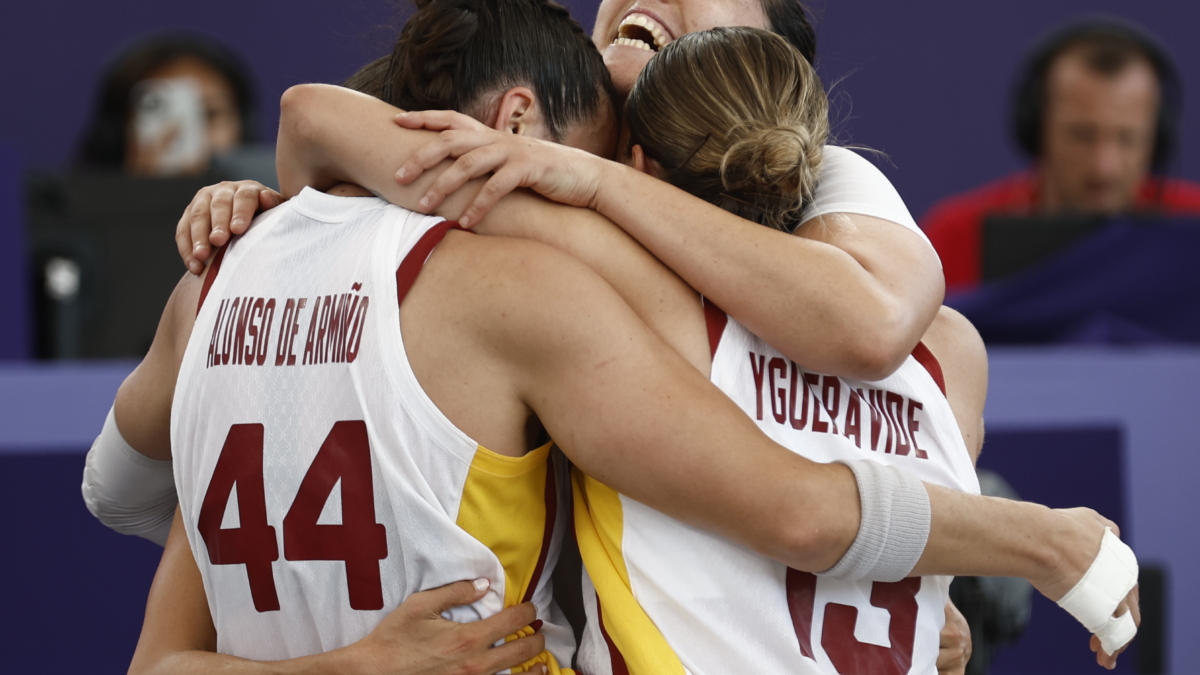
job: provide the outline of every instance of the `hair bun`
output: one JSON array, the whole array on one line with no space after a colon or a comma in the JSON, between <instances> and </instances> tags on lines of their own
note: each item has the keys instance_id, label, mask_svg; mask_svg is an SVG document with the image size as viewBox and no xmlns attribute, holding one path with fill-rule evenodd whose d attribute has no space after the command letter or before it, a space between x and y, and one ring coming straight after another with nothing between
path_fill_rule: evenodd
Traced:
<instances>
[{"instance_id":1,"label":"hair bun","mask_svg":"<svg viewBox=\"0 0 1200 675\"><path fill-rule=\"evenodd\" d=\"M787 225L799 215L807 197L814 192L823 159L823 139L814 138L814 130L798 125L783 126L743 127L729 134L730 143L720 165L720 173L726 197L741 201L764 211L773 222L768 224L778 227Z\"/></svg>"}]
</instances>

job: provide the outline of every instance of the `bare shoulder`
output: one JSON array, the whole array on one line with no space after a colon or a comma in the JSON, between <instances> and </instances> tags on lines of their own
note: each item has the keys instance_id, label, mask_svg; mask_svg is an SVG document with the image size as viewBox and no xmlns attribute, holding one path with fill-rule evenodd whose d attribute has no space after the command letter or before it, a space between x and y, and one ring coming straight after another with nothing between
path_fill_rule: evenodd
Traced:
<instances>
[{"instance_id":1,"label":"bare shoulder","mask_svg":"<svg viewBox=\"0 0 1200 675\"><path fill-rule=\"evenodd\" d=\"M439 295L453 295L457 313L486 316L488 323L496 328L506 325L527 326L529 321L543 321L552 317L561 322L565 317L578 315L594 304L596 295L616 294L602 278L579 260L548 245L525 239L477 235L452 231L430 257L413 290L416 294L422 285L437 286Z\"/></svg>"},{"instance_id":2,"label":"bare shoulder","mask_svg":"<svg viewBox=\"0 0 1200 675\"><path fill-rule=\"evenodd\" d=\"M986 349L978 332L967 318L953 309L943 306L922 340L940 363L946 383L947 396L973 458L977 458L983 439L983 412L986 401L988 378L988 365Z\"/></svg>"}]
</instances>

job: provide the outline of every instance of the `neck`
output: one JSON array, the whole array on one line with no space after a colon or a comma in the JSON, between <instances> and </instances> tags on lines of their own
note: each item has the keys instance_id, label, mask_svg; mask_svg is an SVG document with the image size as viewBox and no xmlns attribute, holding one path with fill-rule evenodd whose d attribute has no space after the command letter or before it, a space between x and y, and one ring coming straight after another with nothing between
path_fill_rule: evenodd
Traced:
<instances>
[{"instance_id":1,"label":"neck","mask_svg":"<svg viewBox=\"0 0 1200 675\"><path fill-rule=\"evenodd\" d=\"M343 182L333 186L326 191L328 195L346 197L368 197L375 196L370 191L356 184Z\"/></svg>"}]
</instances>

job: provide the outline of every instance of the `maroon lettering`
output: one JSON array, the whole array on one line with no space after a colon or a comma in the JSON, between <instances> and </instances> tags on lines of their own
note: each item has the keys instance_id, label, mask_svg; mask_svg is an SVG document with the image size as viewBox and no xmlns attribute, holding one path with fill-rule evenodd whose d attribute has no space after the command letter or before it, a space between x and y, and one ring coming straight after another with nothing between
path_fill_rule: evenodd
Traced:
<instances>
[{"instance_id":1,"label":"maroon lettering","mask_svg":"<svg viewBox=\"0 0 1200 675\"><path fill-rule=\"evenodd\" d=\"M809 391L807 385L801 385L801 369L793 362L790 379L790 395L789 420L793 429L802 430L807 426L808 419ZM799 405L801 413L800 419L796 419L797 400L801 401ZM800 391L798 397L798 388Z\"/></svg>"},{"instance_id":2,"label":"maroon lettering","mask_svg":"<svg viewBox=\"0 0 1200 675\"><path fill-rule=\"evenodd\" d=\"M247 323L247 336L244 358L245 365L253 365L255 361L255 356L260 338L258 322L260 323L264 304L264 298L256 298L252 306L249 319Z\"/></svg>"},{"instance_id":3,"label":"maroon lettering","mask_svg":"<svg viewBox=\"0 0 1200 675\"><path fill-rule=\"evenodd\" d=\"M294 352L295 342L299 331L301 311L305 309L307 300L304 298L299 298L296 304L296 308L292 318L292 324L287 341L287 352L286 365L291 366L296 365L296 356Z\"/></svg>"},{"instance_id":4,"label":"maroon lettering","mask_svg":"<svg viewBox=\"0 0 1200 675\"><path fill-rule=\"evenodd\" d=\"M276 300L273 298L267 300L262 312L262 316L259 340L256 344L256 364L260 366L264 365L269 351L269 341L276 304Z\"/></svg>"},{"instance_id":5,"label":"maroon lettering","mask_svg":"<svg viewBox=\"0 0 1200 675\"><path fill-rule=\"evenodd\" d=\"M756 389L758 393L756 405L756 419L760 421L763 420L763 392L765 368L765 357L749 351L749 356Z\"/></svg>"},{"instance_id":6,"label":"maroon lettering","mask_svg":"<svg viewBox=\"0 0 1200 675\"><path fill-rule=\"evenodd\" d=\"M242 306L236 317L236 327L234 331L234 340L232 350L232 358L235 365L245 363L246 343L246 336L248 327L249 319L253 306L250 297L242 298Z\"/></svg>"},{"instance_id":7,"label":"maroon lettering","mask_svg":"<svg viewBox=\"0 0 1200 675\"><path fill-rule=\"evenodd\" d=\"M315 362L315 356L314 351L316 339L316 331L319 324L320 312L321 307L320 302L321 299L319 295L315 300L307 334L306 343L303 355L302 365L308 365Z\"/></svg>"},{"instance_id":8,"label":"maroon lettering","mask_svg":"<svg viewBox=\"0 0 1200 675\"><path fill-rule=\"evenodd\" d=\"M915 418L915 411L924 408L920 402L910 399L908 407L907 426L915 456L922 459L928 459L927 452L919 447L917 440L917 433L919 430L919 423Z\"/></svg>"},{"instance_id":9,"label":"maroon lettering","mask_svg":"<svg viewBox=\"0 0 1200 675\"><path fill-rule=\"evenodd\" d=\"M840 413L840 404L841 382L836 376L825 375L822 380L822 402L831 420L832 429L832 433L837 434L838 432L836 421Z\"/></svg>"},{"instance_id":10,"label":"maroon lettering","mask_svg":"<svg viewBox=\"0 0 1200 675\"><path fill-rule=\"evenodd\" d=\"M346 362L348 357L347 354L347 345L351 328L351 323L357 312L358 305L361 298L359 296L347 297L340 321L341 325L339 331L339 341L337 347L337 356L339 362Z\"/></svg>"},{"instance_id":11,"label":"maroon lettering","mask_svg":"<svg viewBox=\"0 0 1200 675\"><path fill-rule=\"evenodd\" d=\"M332 296L326 295L323 300L323 304L320 313L321 317L317 332L317 336L314 348L313 363L323 363L327 362L326 339L326 335L330 321Z\"/></svg>"},{"instance_id":12,"label":"maroon lettering","mask_svg":"<svg viewBox=\"0 0 1200 675\"><path fill-rule=\"evenodd\" d=\"M331 360L336 363L343 360L339 355L338 345L340 341L342 317L345 312L349 294L344 293L338 296L334 296L333 310L331 316L326 341L327 345L325 353L325 361Z\"/></svg>"},{"instance_id":13,"label":"maroon lettering","mask_svg":"<svg viewBox=\"0 0 1200 675\"><path fill-rule=\"evenodd\" d=\"M287 357L288 350L289 336L291 334L292 322L295 311L295 300L290 298L286 300L283 312L281 318L281 330L279 334L275 364L277 367L283 365Z\"/></svg>"},{"instance_id":14,"label":"maroon lettering","mask_svg":"<svg viewBox=\"0 0 1200 675\"><path fill-rule=\"evenodd\" d=\"M821 404L815 393L812 397L813 401L812 410L812 432L828 433L829 428L829 424L821 419ZM804 378L807 387L820 387L820 375L812 373L805 373Z\"/></svg>"},{"instance_id":15,"label":"maroon lettering","mask_svg":"<svg viewBox=\"0 0 1200 675\"><path fill-rule=\"evenodd\" d=\"M369 304L369 297L363 296L359 305L354 324L351 330L351 337L348 341L347 358L347 363L353 363L356 359L359 352L360 345L365 326L367 312Z\"/></svg>"},{"instance_id":16,"label":"maroon lettering","mask_svg":"<svg viewBox=\"0 0 1200 675\"><path fill-rule=\"evenodd\" d=\"M847 413L844 428L844 435L848 438L853 437L857 447L861 448L860 412L862 397L862 389L850 391L849 399L847 405Z\"/></svg>"},{"instance_id":17,"label":"maroon lettering","mask_svg":"<svg viewBox=\"0 0 1200 675\"><path fill-rule=\"evenodd\" d=\"M229 313L227 317L225 330L223 331L223 335L220 355L221 357L221 365L227 365L230 360L232 341L232 333L235 326L235 318L237 318L241 297L234 299L229 309Z\"/></svg>"},{"instance_id":18,"label":"maroon lettering","mask_svg":"<svg viewBox=\"0 0 1200 675\"><path fill-rule=\"evenodd\" d=\"M219 307L218 315L214 324L207 357L207 367L217 366L216 359L218 355L218 342L221 324L227 300L222 300Z\"/></svg>"},{"instance_id":19,"label":"maroon lettering","mask_svg":"<svg viewBox=\"0 0 1200 675\"><path fill-rule=\"evenodd\" d=\"M788 372L788 365L782 358L774 357L768 363L769 379L769 387L771 398L771 407L773 416L778 423L783 424L787 418L787 390L782 386L776 387L776 372L779 372L779 382L784 382Z\"/></svg>"},{"instance_id":20,"label":"maroon lettering","mask_svg":"<svg viewBox=\"0 0 1200 675\"><path fill-rule=\"evenodd\" d=\"M904 396L891 392L886 392L885 399L885 410L891 427L896 430L895 443L895 455L907 456L911 450L911 446L908 440L904 427Z\"/></svg>"},{"instance_id":21,"label":"maroon lettering","mask_svg":"<svg viewBox=\"0 0 1200 675\"><path fill-rule=\"evenodd\" d=\"M871 447L872 451L878 451L878 442L880 437L882 422L882 417L877 404L879 390L869 389L867 401L870 413L870 417L871 427L870 431L871 437ZM886 439L885 443L884 452L888 450Z\"/></svg>"}]
</instances>

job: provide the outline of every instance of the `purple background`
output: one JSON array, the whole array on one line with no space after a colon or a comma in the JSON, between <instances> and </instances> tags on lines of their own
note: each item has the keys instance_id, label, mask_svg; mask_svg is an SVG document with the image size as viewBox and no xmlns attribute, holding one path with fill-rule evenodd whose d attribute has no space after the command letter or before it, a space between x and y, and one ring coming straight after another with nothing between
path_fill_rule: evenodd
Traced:
<instances>
[{"instance_id":1,"label":"purple background","mask_svg":"<svg viewBox=\"0 0 1200 675\"><path fill-rule=\"evenodd\" d=\"M1081 12L1109 10L1143 23L1162 38L1184 71L1186 112L1174 174L1200 180L1200 139L1193 102L1200 86L1200 42L1193 39L1200 6L1178 0L1143 3L1054 0L983 3L863 1L817 4L820 73L833 90L839 139L887 152L883 167L918 217L939 197L971 187L1024 165L1007 136L1008 91L1022 54L1043 30ZM0 12L0 83L5 95L0 111L0 300L19 303L21 268L16 180L20 167L65 168L91 109L96 80L111 55L124 43L153 29L188 27L224 39L250 63L260 83L262 132L272 138L280 94L290 85L306 81L337 82L390 47L402 2L343 0L160 2L126 0L116 3L46 0L5 4ZM9 620L2 627L16 649L0 658L0 671L24 663L22 656L79 654L84 663L61 671L124 672L155 552L151 546L104 531L83 510L77 492L83 454L129 364L112 364L111 369L16 367L0 379L0 494L9 497L0 536L24 556L9 556L3 569L20 582L0 596ZM1042 350L994 352L989 419L993 429L1120 426L1128 444L1122 476L1128 514L1140 556L1166 565L1171 575L1169 658L1178 673L1187 666L1188 639L1200 634L1200 622L1185 610L1200 601L1200 579L1189 573L1200 561L1200 531L1195 484L1200 466L1191 425L1200 360L1197 351L1098 352ZM25 348L5 341L22 320L18 309L0 308L0 358ZM1046 465L1074 480L1087 481L1097 468L1046 458ZM590 24L596 2L579 0L570 3L584 24ZM115 650L108 665L90 645ZM71 635L75 648L62 650L58 634Z\"/></svg>"},{"instance_id":2,"label":"purple background","mask_svg":"<svg viewBox=\"0 0 1200 675\"><path fill-rule=\"evenodd\" d=\"M1200 83L1200 47L1193 34L1200 15L1200 5L1179 0L1138 3L1116 1L1019 0L1003 3L966 3L938 0L904 3L884 0L813 3L818 18L819 70L827 85L833 85L839 139L885 151L891 159L880 161L918 218L938 197L960 191L1023 165L1007 134L1008 91L1022 54L1045 29L1082 12L1111 11L1142 23L1160 36L1183 69L1186 101L1194 101ZM286 3L227 0L164 3L150 0L92 3L75 0L42 0L38 2L6 3L0 21L0 63L7 65L0 79L6 102L0 109L0 142L15 144L29 167L62 167L68 162L91 107L96 80L110 56L124 43L152 29L189 27L224 39L251 64L261 86L263 133L273 138L279 96L287 86L306 81L339 82L369 59L384 52L394 37L397 13L411 6L403 0L294 0ZM1196 108L1185 103L1185 121L1174 173L1200 180L1200 132L1193 123ZM567 1L585 26L592 24L596 0Z\"/></svg>"}]
</instances>

